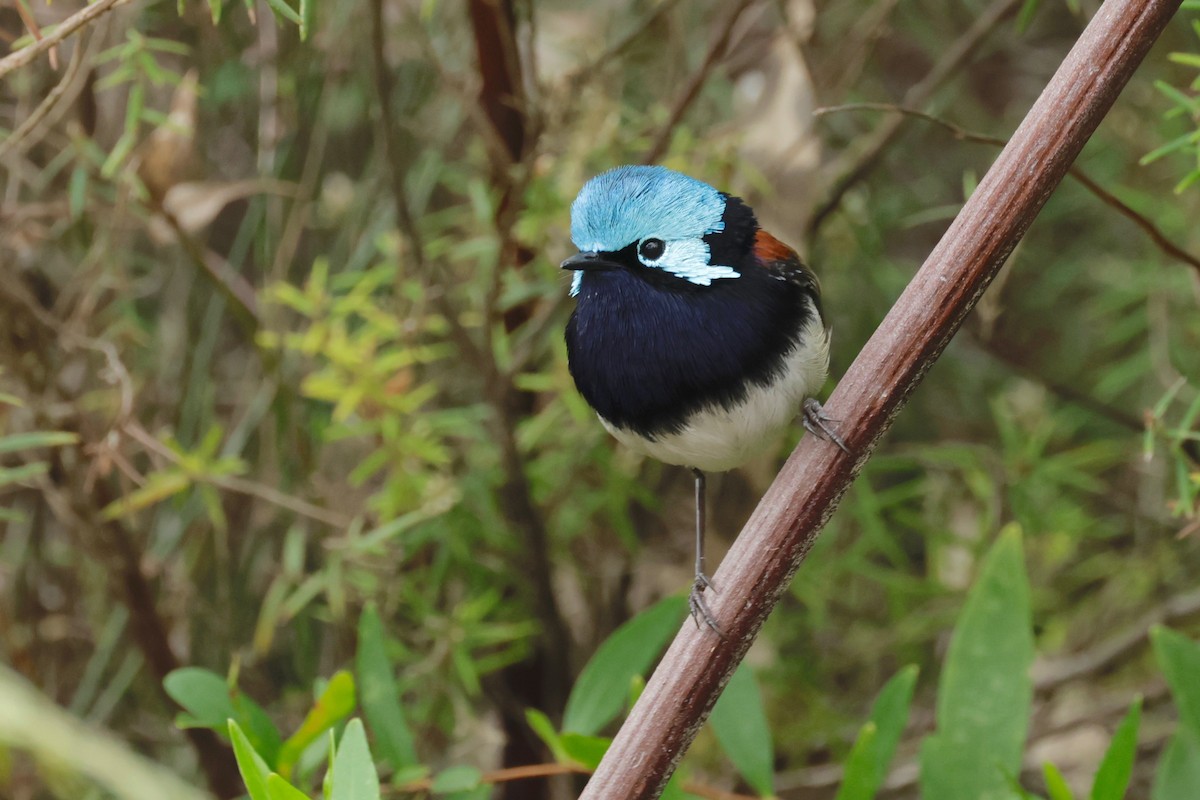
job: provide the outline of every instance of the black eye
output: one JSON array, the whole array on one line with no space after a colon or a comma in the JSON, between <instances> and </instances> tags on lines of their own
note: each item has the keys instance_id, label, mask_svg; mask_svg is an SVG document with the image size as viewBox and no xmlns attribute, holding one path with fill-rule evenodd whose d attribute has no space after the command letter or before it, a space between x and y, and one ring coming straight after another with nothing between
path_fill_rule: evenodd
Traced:
<instances>
[{"instance_id":1,"label":"black eye","mask_svg":"<svg viewBox=\"0 0 1200 800\"><path fill-rule=\"evenodd\" d=\"M650 261L655 261L662 257L665 250L665 241L655 238L649 238L642 241L639 246L638 251L641 257Z\"/></svg>"}]
</instances>

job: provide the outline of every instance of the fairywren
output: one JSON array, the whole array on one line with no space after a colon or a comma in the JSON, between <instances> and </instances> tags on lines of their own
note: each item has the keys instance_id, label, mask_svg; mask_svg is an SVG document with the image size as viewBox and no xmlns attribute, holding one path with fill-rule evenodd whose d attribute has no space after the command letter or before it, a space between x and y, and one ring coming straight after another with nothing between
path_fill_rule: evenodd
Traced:
<instances>
[{"instance_id":1,"label":"fairywren","mask_svg":"<svg viewBox=\"0 0 1200 800\"><path fill-rule=\"evenodd\" d=\"M657 166L622 166L599 175L585 184L571 207L571 237L579 252L562 262L561 268L575 271L570 294L578 299L565 331L570 372L580 393L598 414L604 427L622 444L669 464L691 467L695 477L696 515L695 580L688 598L692 616L721 634L702 594L712 584L704 572L705 472L729 470L742 464L781 434L800 410L806 428L846 449L813 396L827 376L830 337L822 318L818 279L791 248L760 228L753 212L743 201L688 176Z\"/></svg>"}]
</instances>

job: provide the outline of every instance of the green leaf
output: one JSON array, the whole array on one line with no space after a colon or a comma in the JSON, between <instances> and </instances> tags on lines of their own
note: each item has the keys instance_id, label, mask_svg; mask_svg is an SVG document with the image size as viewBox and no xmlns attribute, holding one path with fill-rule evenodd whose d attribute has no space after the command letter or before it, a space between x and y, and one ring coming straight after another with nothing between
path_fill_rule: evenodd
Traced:
<instances>
[{"instance_id":1,"label":"green leaf","mask_svg":"<svg viewBox=\"0 0 1200 800\"><path fill-rule=\"evenodd\" d=\"M354 679L349 672L342 670L332 676L321 695L306 716L300 727L284 742L279 754L277 768L280 774L287 777L304 750L322 734L352 713L356 704Z\"/></svg>"},{"instance_id":2,"label":"green leaf","mask_svg":"<svg viewBox=\"0 0 1200 800\"><path fill-rule=\"evenodd\" d=\"M1174 734L1158 764L1151 793L1152 800L1194 800L1196 787L1200 785L1200 737L1184 726L1180 726Z\"/></svg>"},{"instance_id":3,"label":"green leaf","mask_svg":"<svg viewBox=\"0 0 1200 800\"><path fill-rule=\"evenodd\" d=\"M447 793L469 791L481 785L482 773L475 767L462 765L448 768L439 773L433 780L431 786L431 791L435 793Z\"/></svg>"},{"instance_id":4,"label":"green leaf","mask_svg":"<svg viewBox=\"0 0 1200 800\"><path fill-rule=\"evenodd\" d=\"M535 733L546 745L550 750L556 762L561 763L566 763L572 760L552 722L543 712L532 708L526 710L526 720L530 727Z\"/></svg>"},{"instance_id":5,"label":"green leaf","mask_svg":"<svg viewBox=\"0 0 1200 800\"><path fill-rule=\"evenodd\" d=\"M299 30L300 40L305 41L309 36L315 21L315 10L316 0L300 0L299 5L299 13L300 17Z\"/></svg>"},{"instance_id":6,"label":"green leaf","mask_svg":"<svg viewBox=\"0 0 1200 800\"><path fill-rule=\"evenodd\" d=\"M750 786L762 796L773 796L774 754L771 732L767 721L760 691L751 667L743 661L728 682L711 713L710 722L721 747Z\"/></svg>"},{"instance_id":7,"label":"green leaf","mask_svg":"<svg viewBox=\"0 0 1200 800\"><path fill-rule=\"evenodd\" d=\"M563 730L588 735L595 734L622 711L632 677L646 672L680 626L681 619L686 610L686 599L681 596L671 596L650 607L622 625L599 647L582 671L569 696L564 714Z\"/></svg>"},{"instance_id":8,"label":"green leaf","mask_svg":"<svg viewBox=\"0 0 1200 800\"><path fill-rule=\"evenodd\" d=\"M1043 773L1049 800L1074 800L1073 794L1064 777L1055 765L1047 761L1043 766Z\"/></svg>"},{"instance_id":9,"label":"green leaf","mask_svg":"<svg viewBox=\"0 0 1200 800\"><path fill-rule=\"evenodd\" d=\"M289 5L283 0L266 0L269 6L277 16L298 25L302 22L301 16Z\"/></svg>"},{"instance_id":10,"label":"green leaf","mask_svg":"<svg viewBox=\"0 0 1200 800\"><path fill-rule=\"evenodd\" d=\"M611 739L607 737L593 736L571 733L566 733L561 736L560 741L568 759L577 763L591 770L595 770L611 744Z\"/></svg>"},{"instance_id":11,"label":"green leaf","mask_svg":"<svg viewBox=\"0 0 1200 800\"><path fill-rule=\"evenodd\" d=\"M1171 689L1179 714L1180 723L1200 739L1200 645L1186 637L1168 628L1157 626L1151 629L1150 636L1157 659Z\"/></svg>"},{"instance_id":12,"label":"green leaf","mask_svg":"<svg viewBox=\"0 0 1200 800\"><path fill-rule=\"evenodd\" d=\"M875 749L875 743L878 736L878 725L873 721L867 721L860 729L844 767L842 782L838 790L836 800L858 800L862 798L874 798L878 788L879 781L872 756Z\"/></svg>"},{"instance_id":13,"label":"green leaf","mask_svg":"<svg viewBox=\"0 0 1200 800\"><path fill-rule=\"evenodd\" d=\"M29 480L33 478L48 473L49 465L44 462L34 462L11 468L0 468L0 487Z\"/></svg>"},{"instance_id":14,"label":"green leaf","mask_svg":"<svg viewBox=\"0 0 1200 800\"><path fill-rule=\"evenodd\" d=\"M290 784L286 779L276 773L272 773L267 777L266 786L270 800L311 800L306 794Z\"/></svg>"},{"instance_id":15,"label":"green leaf","mask_svg":"<svg viewBox=\"0 0 1200 800\"><path fill-rule=\"evenodd\" d=\"M378 614L373 605L369 605L363 611L359 621L356 666L361 706L374 737L378 754L396 770L418 764L412 735L399 700L399 690L394 677L393 668L385 649L385 633Z\"/></svg>"},{"instance_id":16,"label":"green leaf","mask_svg":"<svg viewBox=\"0 0 1200 800\"><path fill-rule=\"evenodd\" d=\"M1115 732L1095 777L1091 794L1091 800L1123 800L1131 777L1136 753L1142 699L1137 697Z\"/></svg>"},{"instance_id":17,"label":"green leaf","mask_svg":"<svg viewBox=\"0 0 1200 800\"><path fill-rule=\"evenodd\" d=\"M272 722L260 706L217 674L202 668L186 667L171 671L163 681L164 691L188 712L176 721L180 727L208 727L224 734L229 718L236 721L256 752L270 764L275 763L279 753L280 737Z\"/></svg>"},{"instance_id":18,"label":"green leaf","mask_svg":"<svg viewBox=\"0 0 1200 800\"><path fill-rule=\"evenodd\" d=\"M187 667L173 670L162 680L165 692L190 714L192 726L225 729L229 719L238 717L232 702L230 687L222 677L208 670L195 667Z\"/></svg>"},{"instance_id":19,"label":"green leaf","mask_svg":"<svg viewBox=\"0 0 1200 800\"><path fill-rule=\"evenodd\" d=\"M231 718L228 722L229 736L232 742L236 760L251 800L271 800L267 784L271 772L265 761L254 749L236 722Z\"/></svg>"},{"instance_id":20,"label":"green leaf","mask_svg":"<svg viewBox=\"0 0 1200 800\"><path fill-rule=\"evenodd\" d=\"M380 789L377 772L370 752L362 722L356 718L348 723L339 743L333 763L333 774L331 800L380 800Z\"/></svg>"},{"instance_id":21,"label":"green leaf","mask_svg":"<svg viewBox=\"0 0 1200 800\"><path fill-rule=\"evenodd\" d=\"M179 470L152 473L142 486L111 502L101 510L101 519L112 520L131 514L169 498L187 489L191 483L190 477Z\"/></svg>"},{"instance_id":22,"label":"green leaf","mask_svg":"<svg viewBox=\"0 0 1200 800\"><path fill-rule=\"evenodd\" d=\"M908 720L910 704L919 670L915 665L909 665L899 671L881 690L873 706L869 722L864 725L846 762L843 781L835 800L868 800L875 797L886 778L889 767Z\"/></svg>"},{"instance_id":23,"label":"green leaf","mask_svg":"<svg viewBox=\"0 0 1200 800\"><path fill-rule=\"evenodd\" d=\"M75 433L51 431L37 431L8 435L0 438L0 454L40 448L70 445L78 443L79 437Z\"/></svg>"},{"instance_id":24,"label":"green leaf","mask_svg":"<svg viewBox=\"0 0 1200 800\"><path fill-rule=\"evenodd\" d=\"M1034 654L1028 581L1024 570L1020 535L1015 526L1008 526L984 560L979 577L970 591L950 643L937 697L937 731L922 742L920 784L922 797L928 800L965 798L1008 797L1011 793L1005 774L1019 774L1032 697L1032 684L1028 673Z\"/></svg>"}]
</instances>

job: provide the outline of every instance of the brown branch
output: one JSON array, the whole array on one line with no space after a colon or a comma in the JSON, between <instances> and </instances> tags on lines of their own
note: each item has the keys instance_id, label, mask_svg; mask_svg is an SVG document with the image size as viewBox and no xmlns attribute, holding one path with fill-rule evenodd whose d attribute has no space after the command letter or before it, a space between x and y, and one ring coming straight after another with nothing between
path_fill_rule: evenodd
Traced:
<instances>
[{"instance_id":1,"label":"brown branch","mask_svg":"<svg viewBox=\"0 0 1200 800\"><path fill-rule=\"evenodd\" d=\"M53 47L83 27L127 0L97 0L99 1L82 9L59 24L49 33L27 46L0 59L0 81L4 78L7 74L32 62L37 56Z\"/></svg>"},{"instance_id":2,"label":"brown branch","mask_svg":"<svg viewBox=\"0 0 1200 800\"><path fill-rule=\"evenodd\" d=\"M1151 220L1138 212L1105 189L1078 166L1072 166L1068 174L1102 202L1129 219L1146 233L1158 248L1170 256L1190 266L1200 274L1200 259L1178 246ZM948 131L960 140L1003 147L1007 143L1004 139L970 131L937 116L915 109L884 103L854 103L821 108L814 111L814 117L846 111L863 110L890 111L930 122Z\"/></svg>"},{"instance_id":3,"label":"brown branch","mask_svg":"<svg viewBox=\"0 0 1200 800\"><path fill-rule=\"evenodd\" d=\"M478 101L505 146L510 161L519 163L527 147L525 103L515 35L515 18L511 0L469 0L468 5L476 49L481 85Z\"/></svg>"},{"instance_id":4,"label":"brown branch","mask_svg":"<svg viewBox=\"0 0 1200 800\"><path fill-rule=\"evenodd\" d=\"M17 153L26 146L24 141L50 114L63 98L79 74L89 48L81 40L76 46L63 76L33 111L0 145L0 161L11 153ZM18 3L17 8L23 7Z\"/></svg>"},{"instance_id":5,"label":"brown branch","mask_svg":"<svg viewBox=\"0 0 1200 800\"><path fill-rule=\"evenodd\" d=\"M577 99L580 88L610 62L620 56L642 37L653 30L655 24L678 4L680 0L662 0L636 23L631 25L625 35L615 41L596 57L578 67L565 78L563 84L569 88L569 96L573 99Z\"/></svg>"},{"instance_id":6,"label":"brown branch","mask_svg":"<svg viewBox=\"0 0 1200 800\"><path fill-rule=\"evenodd\" d=\"M1031 670L1031 677L1038 692L1049 692L1067 682L1108 670L1148 642L1151 629L1157 625L1164 625L1200 614L1200 590L1173 596L1145 613L1126 629L1104 639L1089 649L1075 654L1035 662Z\"/></svg>"},{"instance_id":7,"label":"brown branch","mask_svg":"<svg viewBox=\"0 0 1200 800\"><path fill-rule=\"evenodd\" d=\"M480 782L486 784L499 784L515 781L563 775L590 775L592 771L579 764L553 762L510 767L484 772L480 777ZM687 793L711 800L755 800L756 796L745 795L726 791L694 781L684 781L682 788ZM424 778L398 786L395 790L397 794L406 795L431 791L435 778Z\"/></svg>"},{"instance_id":8,"label":"brown branch","mask_svg":"<svg viewBox=\"0 0 1200 800\"><path fill-rule=\"evenodd\" d=\"M976 52L979 45L1001 21L1015 12L1024 0L995 0L959 38L946 49L941 58L921 81L909 88L900 105L912 107L924 105L939 86L959 72L961 66ZM879 127L855 153L844 156L831 170L836 176L827 197L814 212L807 226L808 239L812 239L822 224L839 206L846 192L870 173L877 164L884 151L899 133L904 121L904 117L895 117Z\"/></svg>"},{"instance_id":9,"label":"brown branch","mask_svg":"<svg viewBox=\"0 0 1200 800\"><path fill-rule=\"evenodd\" d=\"M804 437L776 478L714 576L717 591L708 603L726 639L687 623L674 640L584 792L585 800L657 797L729 679L846 490L912 392L948 343L1048 198L1178 6L1181 0L1110 0L1102 6L970 199L840 382L826 406L853 456L815 437Z\"/></svg>"},{"instance_id":10,"label":"brown branch","mask_svg":"<svg viewBox=\"0 0 1200 800\"><path fill-rule=\"evenodd\" d=\"M666 152L676 127L699 94L717 63L725 53L737 22L754 0L739 0L730 11L718 29L701 64L689 79L688 83L673 105L666 121L659 131L643 159L643 164L652 164L658 161Z\"/></svg>"}]
</instances>

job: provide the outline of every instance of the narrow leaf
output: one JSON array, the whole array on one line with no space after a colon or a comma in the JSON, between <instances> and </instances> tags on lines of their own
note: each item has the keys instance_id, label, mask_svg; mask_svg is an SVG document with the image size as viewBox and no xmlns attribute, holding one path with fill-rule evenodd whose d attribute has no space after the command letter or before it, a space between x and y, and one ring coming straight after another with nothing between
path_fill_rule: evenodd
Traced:
<instances>
[{"instance_id":1,"label":"narrow leaf","mask_svg":"<svg viewBox=\"0 0 1200 800\"><path fill-rule=\"evenodd\" d=\"M268 794L270 800L311 800L306 794L290 784L287 780L275 773L271 773L268 777L266 783Z\"/></svg>"},{"instance_id":2,"label":"narrow leaf","mask_svg":"<svg viewBox=\"0 0 1200 800\"><path fill-rule=\"evenodd\" d=\"M236 760L251 800L271 800L267 784L271 771L263 759L254 749L236 722L230 718L228 722L228 729Z\"/></svg>"},{"instance_id":3,"label":"narrow leaf","mask_svg":"<svg viewBox=\"0 0 1200 800\"><path fill-rule=\"evenodd\" d=\"M773 773L774 753L771 732L767 721L760 690L750 666L743 662L730 679L713 709L709 719L721 747L750 786L763 797L773 795Z\"/></svg>"},{"instance_id":4,"label":"narrow leaf","mask_svg":"<svg viewBox=\"0 0 1200 800\"><path fill-rule=\"evenodd\" d=\"M1151 630L1150 635L1156 657L1171 689L1179 714L1180 724L1188 728L1200 739L1200 645L1185 636L1165 627L1157 626Z\"/></svg>"},{"instance_id":5,"label":"narrow leaf","mask_svg":"<svg viewBox=\"0 0 1200 800\"><path fill-rule=\"evenodd\" d=\"M978 579L969 594L951 640L939 686L936 733L926 738L921 747L921 795L927 799L1005 796L1011 791L1005 776L1019 774L1032 697L1032 685L1028 672L1034 654L1028 581L1024 569L1019 531L1011 525L1000 537L984 561Z\"/></svg>"},{"instance_id":6,"label":"narrow leaf","mask_svg":"<svg viewBox=\"0 0 1200 800\"><path fill-rule=\"evenodd\" d=\"M1049 800L1074 800L1073 794L1063 775L1053 763L1047 761L1043 766L1043 773Z\"/></svg>"},{"instance_id":7,"label":"narrow leaf","mask_svg":"<svg viewBox=\"0 0 1200 800\"><path fill-rule=\"evenodd\" d=\"M564 715L563 730L588 735L595 734L621 712L632 678L647 671L679 626L686 607L686 599L680 596L670 596L645 610L621 626L600 646L584 668L569 696Z\"/></svg>"},{"instance_id":8,"label":"narrow leaf","mask_svg":"<svg viewBox=\"0 0 1200 800\"><path fill-rule=\"evenodd\" d=\"M0 453L18 452L38 448L61 446L76 444L80 438L75 434L67 432L47 431L37 431L25 433L11 434L0 438Z\"/></svg>"},{"instance_id":9,"label":"narrow leaf","mask_svg":"<svg viewBox=\"0 0 1200 800\"><path fill-rule=\"evenodd\" d=\"M1123 800L1131 777L1137 747L1137 740L1142 700L1137 697L1115 732L1095 777L1091 794L1091 800Z\"/></svg>"},{"instance_id":10,"label":"narrow leaf","mask_svg":"<svg viewBox=\"0 0 1200 800\"><path fill-rule=\"evenodd\" d=\"M399 689L395 681L392 664L385 651L385 633L376 609L372 605L363 610L359 623L356 668L362 709L373 734L380 757L397 769L418 764L412 735L399 700Z\"/></svg>"},{"instance_id":11,"label":"narrow leaf","mask_svg":"<svg viewBox=\"0 0 1200 800\"><path fill-rule=\"evenodd\" d=\"M333 764L333 774L331 800L379 800L381 795L377 772L370 752L362 722L358 719L353 719L348 723L340 741Z\"/></svg>"},{"instance_id":12,"label":"narrow leaf","mask_svg":"<svg viewBox=\"0 0 1200 800\"><path fill-rule=\"evenodd\" d=\"M316 740L319 736L352 713L355 706L355 687L353 678L348 671L339 671L329 681L321 695L306 716L300 727L284 742L279 754L277 768L281 775L287 777L304 750Z\"/></svg>"},{"instance_id":13,"label":"narrow leaf","mask_svg":"<svg viewBox=\"0 0 1200 800\"><path fill-rule=\"evenodd\" d=\"M144 485L113 501L101 510L101 519L112 520L134 513L171 497L187 489L191 482L190 478L181 471L152 473Z\"/></svg>"},{"instance_id":14,"label":"narrow leaf","mask_svg":"<svg viewBox=\"0 0 1200 800\"><path fill-rule=\"evenodd\" d=\"M908 719L910 705L919 669L914 664L901 669L883 688L873 706L870 721L864 725L846 762L843 781L835 800L869 800L875 797L883 783Z\"/></svg>"},{"instance_id":15,"label":"narrow leaf","mask_svg":"<svg viewBox=\"0 0 1200 800\"><path fill-rule=\"evenodd\" d=\"M1200 785L1200 737L1181 725L1174 734L1157 766L1151 793L1152 800L1194 800L1196 787Z\"/></svg>"}]
</instances>

